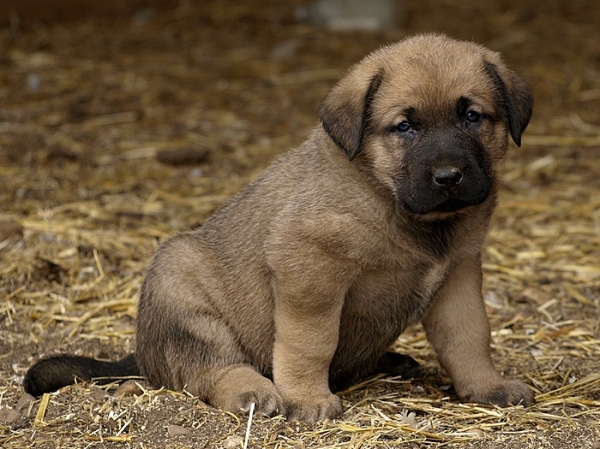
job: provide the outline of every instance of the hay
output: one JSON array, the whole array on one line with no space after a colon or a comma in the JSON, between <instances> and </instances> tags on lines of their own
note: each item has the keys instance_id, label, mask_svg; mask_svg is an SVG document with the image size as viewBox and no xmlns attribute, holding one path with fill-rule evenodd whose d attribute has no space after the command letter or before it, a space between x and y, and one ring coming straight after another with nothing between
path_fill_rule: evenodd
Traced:
<instances>
[{"instance_id":1,"label":"hay","mask_svg":"<svg viewBox=\"0 0 600 449\"><path fill-rule=\"evenodd\" d=\"M522 148L512 148L501 168L504 183L484 254L484 293L493 331L493 355L498 368L508 376L525 380L536 392L535 406L503 409L459 402L418 325L397 340L395 348L418 359L425 367L425 377L411 382L379 376L343 391L344 417L312 426L254 416L247 447L286 448L486 447L591 448L600 441L600 175L597 161L600 154L600 61L597 54L599 7L564 7L565 20L547 5L527 0L503 5L426 1L407 5L405 32L346 34L316 29L293 20L294 1L284 6L251 2L187 4L141 25L128 22L82 23L1 34L0 91L0 198L4 240L0 244L0 410L16 412L0 414L0 448L50 447L222 447L245 439L243 419L210 408L189 395L139 386L138 396L114 395L115 386L75 385L32 402L22 401L22 375L36 357L62 351L113 359L133 351L137 296L145 267L158 242L178 231L199 226L214 210L257 175L278 154L300 143L314 124L318 104L336 78L369 50L412 31L436 30L479 41L505 53L506 59L534 85L537 106ZM169 425L191 431L171 436Z\"/></svg>"}]
</instances>

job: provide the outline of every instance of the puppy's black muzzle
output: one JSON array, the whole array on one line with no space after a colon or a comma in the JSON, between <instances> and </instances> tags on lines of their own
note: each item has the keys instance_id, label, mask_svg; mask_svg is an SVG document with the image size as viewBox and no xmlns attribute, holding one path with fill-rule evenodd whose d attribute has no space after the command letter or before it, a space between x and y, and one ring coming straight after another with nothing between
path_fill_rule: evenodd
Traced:
<instances>
[{"instance_id":1,"label":"puppy's black muzzle","mask_svg":"<svg viewBox=\"0 0 600 449\"><path fill-rule=\"evenodd\" d=\"M408 150L402 172L396 182L396 192L399 200L403 207L410 212L421 215L437 212L449 213L458 211L466 207L480 204L487 199L493 182L493 175L487 154L480 142L460 130L452 128L425 135Z\"/></svg>"}]
</instances>

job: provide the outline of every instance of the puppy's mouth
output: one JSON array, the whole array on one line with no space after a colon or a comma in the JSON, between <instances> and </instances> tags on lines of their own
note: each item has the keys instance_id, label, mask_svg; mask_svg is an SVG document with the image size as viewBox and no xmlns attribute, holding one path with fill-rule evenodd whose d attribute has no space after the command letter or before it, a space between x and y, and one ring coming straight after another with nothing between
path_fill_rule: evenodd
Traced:
<instances>
[{"instance_id":1,"label":"puppy's mouth","mask_svg":"<svg viewBox=\"0 0 600 449\"><path fill-rule=\"evenodd\" d=\"M471 202L458 199L449 199L432 208L415 207L406 202L402 202L402 208L412 214L422 216L426 216L430 214L436 215L439 214L453 214L476 204Z\"/></svg>"},{"instance_id":2,"label":"puppy's mouth","mask_svg":"<svg viewBox=\"0 0 600 449\"><path fill-rule=\"evenodd\" d=\"M429 215L433 216L446 215L457 213L467 208L481 204L488 198L489 189L485 189L485 191L479 192L479 194L467 197L455 197L451 196L444 199L433 200L430 197L428 201L422 198L418 201L413 201L400 199L401 207L409 213L425 217Z\"/></svg>"},{"instance_id":3,"label":"puppy's mouth","mask_svg":"<svg viewBox=\"0 0 600 449\"><path fill-rule=\"evenodd\" d=\"M475 203L461 199L457 199L451 198L441 203L437 206L433 208L431 212L445 213L449 213L456 212L473 205L480 204L480 202Z\"/></svg>"}]
</instances>

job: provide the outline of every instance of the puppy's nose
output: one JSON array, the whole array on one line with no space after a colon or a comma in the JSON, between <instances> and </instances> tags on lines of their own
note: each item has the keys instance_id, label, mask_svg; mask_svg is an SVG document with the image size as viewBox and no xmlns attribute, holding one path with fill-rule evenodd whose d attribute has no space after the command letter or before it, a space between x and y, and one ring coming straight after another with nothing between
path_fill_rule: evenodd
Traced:
<instances>
[{"instance_id":1,"label":"puppy's nose","mask_svg":"<svg viewBox=\"0 0 600 449\"><path fill-rule=\"evenodd\" d=\"M460 169L456 167L447 166L434 169L433 174L433 180L435 184L441 187L451 187L456 185L460 183L463 179L463 175Z\"/></svg>"}]
</instances>

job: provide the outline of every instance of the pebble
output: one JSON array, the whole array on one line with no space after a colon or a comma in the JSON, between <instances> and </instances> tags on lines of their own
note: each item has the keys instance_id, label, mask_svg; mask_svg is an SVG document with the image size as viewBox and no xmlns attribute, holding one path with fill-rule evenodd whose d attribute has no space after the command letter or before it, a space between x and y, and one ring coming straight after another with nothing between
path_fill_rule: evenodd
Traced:
<instances>
[{"instance_id":1,"label":"pebble","mask_svg":"<svg viewBox=\"0 0 600 449\"><path fill-rule=\"evenodd\" d=\"M135 380L128 380L122 384L118 387L114 394L115 397L121 397L138 395L138 396L143 394L143 391Z\"/></svg>"},{"instance_id":2,"label":"pebble","mask_svg":"<svg viewBox=\"0 0 600 449\"><path fill-rule=\"evenodd\" d=\"M102 400L108 396L110 395L105 390L101 388L96 386L92 386L91 388L90 386L90 396L95 400Z\"/></svg>"},{"instance_id":3,"label":"pebble","mask_svg":"<svg viewBox=\"0 0 600 449\"><path fill-rule=\"evenodd\" d=\"M186 435L191 433L191 430L182 426L176 425L170 424L172 425L168 425L168 432L169 436L173 437L182 435Z\"/></svg>"},{"instance_id":4,"label":"pebble","mask_svg":"<svg viewBox=\"0 0 600 449\"><path fill-rule=\"evenodd\" d=\"M21 418L21 414L19 411L8 408L4 408L6 409L0 409L0 422L10 423L14 423L20 419Z\"/></svg>"},{"instance_id":5,"label":"pebble","mask_svg":"<svg viewBox=\"0 0 600 449\"><path fill-rule=\"evenodd\" d=\"M16 405L16 409L18 410L22 410L27 407L28 407L30 403L35 401L36 399L35 397L27 393L24 393L19 400Z\"/></svg>"},{"instance_id":6,"label":"pebble","mask_svg":"<svg viewBox=\"0 0 600 449\"><path fill-rule=\"evenodd\" d=\"M242 447L245 439L240 436L234 435L230 435L232 436L227 437L223 443L223 445L224 449L233 449L238 447Z\"/></svg>"}]
</instances>

